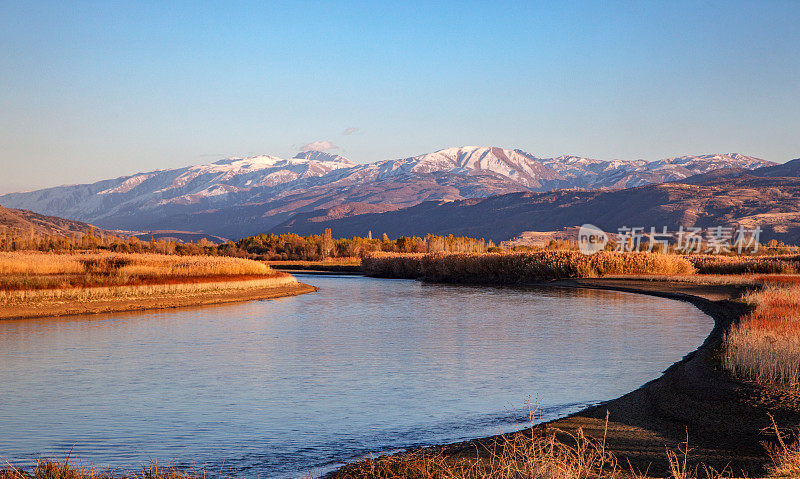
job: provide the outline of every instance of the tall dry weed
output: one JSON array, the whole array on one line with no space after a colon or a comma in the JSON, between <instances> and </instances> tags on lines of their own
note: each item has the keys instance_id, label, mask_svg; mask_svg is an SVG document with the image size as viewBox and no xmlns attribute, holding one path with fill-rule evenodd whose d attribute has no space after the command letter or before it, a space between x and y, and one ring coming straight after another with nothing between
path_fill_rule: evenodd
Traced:
<instances>
[{"instance_id":1,"label":"tall dry weed","mask_svg":"<svg viewBox=\"0 0 800 479\"><path fill-rule=\"evenodd\" d=\"M678 256L653 253L628 253L602 252L589 256L573 251L542 251L522 253L469 253L389 254L373 255L364 259L362 267L368 275L382 277L420 278L436 282L504 284L553 279L591 277L625 274L644 274L677 275L691 274L694 270L690 262Z\"/></svg>"},{"instance_id":2,"label":"tall dry weed","mask_svg":"<svg viewBox=\"0 0 800 479\"><path fill-rule=\"evenodd\" d=\"M744 300L755 308L738 323L734 325L724 338L723 365L737 377L752 379L765 384L780 384L795 387L800 386L800 284L792 283L768 284L762 289L751 291L742 296Z\"/></svg>"}]
</instances>

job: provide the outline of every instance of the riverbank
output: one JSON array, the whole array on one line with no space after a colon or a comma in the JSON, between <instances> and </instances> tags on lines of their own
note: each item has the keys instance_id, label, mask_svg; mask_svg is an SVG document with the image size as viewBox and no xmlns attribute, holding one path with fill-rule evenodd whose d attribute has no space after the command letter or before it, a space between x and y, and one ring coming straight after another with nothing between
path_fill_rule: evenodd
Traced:
<instances>
[{"instance_id":1,"label":"riverbank","mask_svg":"<svg viewBox=\"0 0 800 479\"><path fill-rule=\"evenodd\" d=\"M658 296L690 302L714 319L715 325L703 345L666 370L662 376L619 398L555 421L548 422L520 432L429 448L425 451L449 462L486 460L497 444L508 443L515 435L552 434L570 444L580 429L587 436L603 443L606 451L613 455L623 471L635 471L658 477L671 475L666 450L680 451L688 440L688 463L691 468L703 466L735 476L763 477L769 459L762 442L774 440L768 433L772 416L779 427L794 427L800 423L800 393L789 389L761 386L753 382L736 379L722 369L718 356L724 333L747 312L748 306L737 300L747 288L746 284L703 284L694 280L686 282L642 279L595 278L562 280L544 283L552 287L605 289ZM334 473L331 477L386 477L375 475L375 462L366 461L347 466ZM410 457L411 453L400 453L399 459Z\"/></svg>"},{"instance_id":2,"label":"riverbank","mask_svg":"<svg viewBox=\"0 0 800 479\"><path fill-rule=\"evenodd\" d=\"M273 269L290 273L330 274L363 274L360 258L335 258L337 259L318 261L267 261L266 263Z\"/></svg>"},{"instance_id":3,"label":"riverbank","mask_svg":"<svg viewBox=\"0 0 800 479\"><path fill-rule=\"evenodd\" d=\"M256 300L262 300L293 296L317 291L316 287L299 282L288 274L282 278L271 278L271 284L266 284L262 281L231 281L225 284L225 288L216 290L197 290L195 284L190 291L166 291L160 294L151 294L140 296L130 296L120 295L110 299L102 299L86 301L71 301L8 305L0 306L0 320L87 314L96 314L114 312L124 312L206 305Z\"/></svg>"},{"instance_id":4,"label":"riverbank","mask_svg":"<svg viewBox=\"0 0 800 479\"><path fill-rule=\"evenodd\" d=\"M53 254L40 252L0 252L0 319L25 318L168 308L290 296L315 291L313 287L300 283L290 274L276 271L263 263L246 259L223 257L100 252L93 253L79 252Z\"/></svg>"}]
</instances>

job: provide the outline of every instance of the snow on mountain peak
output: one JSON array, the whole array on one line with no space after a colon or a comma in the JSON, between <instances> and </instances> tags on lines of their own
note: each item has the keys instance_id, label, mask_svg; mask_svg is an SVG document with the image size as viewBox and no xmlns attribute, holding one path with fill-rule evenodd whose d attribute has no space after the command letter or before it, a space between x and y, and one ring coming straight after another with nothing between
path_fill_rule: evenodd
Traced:
<instances>
[{"instance_id":1,"label":"snow on mountain peak","mask_svg":"<svg viewBox=\"0 0 800 479\"><path fill-rule=\"evenodd\" d=\"M353 163L348 159L339 155L316 150L309 150L298 153L293 159L302 159L319 161L324 162L331 162L348 166L355 166L355 163Z\"/></svg>"},{"instance_id":2,"label":"snow on mountain peak","mask_svg":"<svg viewBox=\"0 0 800 479\"><path fill-rule=\"evenodd\" d=\"M494 147L464 146L444 149L411 157L358 165L341 156L321 151L304 151L289 160L269 155L230 158L203 165L153 171L90 184L0 195L3 206L109 225L131 227L149 223L160 214L167 222L178 217L190 217L190 213L258 204L282 204L271 213L284 215L305 209L372 198L372 203L412 205L427 199L452 199L480 197L516 191L548 191L567 188L622 188L684 179L689 176L724 168L752 169L775 164L735 153L670 158L649 162L642 160L603 160L572 156L541 158L522 150Z\"/></svg>"}]
</instances>

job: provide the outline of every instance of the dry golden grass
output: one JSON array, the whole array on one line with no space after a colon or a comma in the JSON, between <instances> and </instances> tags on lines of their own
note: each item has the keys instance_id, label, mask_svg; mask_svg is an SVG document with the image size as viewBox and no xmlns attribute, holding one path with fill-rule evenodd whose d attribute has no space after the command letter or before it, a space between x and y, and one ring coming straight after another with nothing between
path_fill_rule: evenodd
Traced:
<instances>
[{"instance_id":1,"label":"dry golden grass","mask_svg":"<svg viewBox=\"0 0 800 479\"><path fill-rule=\"evenodd\" d=\"M703 285L726 285L749 286L756 288L763 286L766 281L766 277L759 275L730 275L708 274L669 275L628 274L624 275L608 275L603 277L611 279L624 279L639 280L657 282L670 282L685 283Z\"/></svg>"},{"instance_id":2,"label":"dry golden grass","mask_svg":"<svg viewBox=\"0 0 800 479\"><path fill-rule=\"evenodd\" d=\"M532 428L526 432L501 435L488 444L476 445L474 451L448 454L439 449L422 449L418 451L386 456L368 458L344 468L335 475L336 479L586 479L649 478L647 471L637 471L629 463L624 467L617 458L606 446L605 437L596 439L585 436L580 428L574 435L558 430L544 431ZM694 479L700 477L708 479L720 479L727 476L711 468L701 465L690 465L688 441L679 446L679 451L665 448L666 460L669 465L669 479Z\"/></svg>"},{"instance_id":3,"label":"dry golden grass","mask_svg":"<svg viewBox=\"0 0 800 479\"><path fill-rule=\"evenodd\" d=\"M30 471L14 467L10 465L0 468L0 479L206 479L206 473L198 473L188 472L171 467L163 468L154 463L137 471L122 473L103 471L88 467L70 464L68 458L64 462L43 459L38 461L36 466ZM228 476L218 475L216 479L227 479Z\"/></svg>"},{"instance_id":4,"label":"dry golden grass","mask_svg":"<svg viewBox=\"0 0 800 479\"><path fill-rule=\"evenodd\" d=\"M797 387L800 383L800 284L793 281L778 280L766 278L767 284L761 289L747 292L742 299L755 308L726 334L724 344L723 365L736 376L751 379L767 384L779 384Z\"/></svg>"},{"instance_id":5,"label":"dry golden grass","mask_svg":"<svg viewBox=\"0 0 800 479\"><path fill-rule=\"evenodd\" d=\"M768 472L771 477L786 477L795 478L800 477L800 439L800 429L797 429L788 434L781 431L778 427L773 417L770 415L772 422L772 431L776 437L776 443L763 442L771 462L767 468ZM794 437L793 441L790 436Z\"/></svg>"},{"instance_id":6,"label":"dry golden grass","mask_svg":"<svg viewBox=\"0 0 800 479\"><path fill-rule=\"evenodd\" d=\"M563 441L557 439L554 431L543 433L531 428L529 433L505 434L488 444L476 446L474 453L455 456L445 454L438 450L424 449L414 452L365 459L347 467L336 475L336 479L393 479L397 478L418 479L497 479L550 478L554 479L615 478L620 475L620 468L614 455L605 448L605 440L597 440L585 436L580 429L576 435L565 434L567 440Z\"/></svg>"},{"instance_id":7,"label":"dry golden grass","mask_svg":"<svg viewBox=\"0 0 800 479\"><path fill-rule=\"evenodd\" d=\"M716 255L687 255L686 258L690 261L700 274L795 274L800 273L800 255L774 255L752 256L740 255L736 256Z\"/></svg>"},{"instance_id":8,"label":"dry golden grass","mask_svg":"<svg viewBox=\"0 0 800 479\"><path fill-rule=\"evenodd\" d=\"M245 259L221 256L186 256L128 253L82 253L57 254L33 252L0 252L0 274L111 274L129 275L192 276L223 275L267 275L272 273L272 269L264 263Z\"/></svg>"},{"instance_id":9,"label":"dry golden grass","mask_svg":"<svg viewBox=\"0 0 800 479\"><path fill-rule=\"evenodd\" d=\"M44 302L93 301L114 298L129 298L173 294L189 294L284 286L295 281L291 276L279 274L263 263L239 258L203 256L172 256L153 254L96 253L90 254L53 254L30 252L0 253L0 306L34 302Z\"/></svg>"},{"instance_id":10,"label":"dry golden grass","mask_svg":"<svg viewBox=\"0 0 800 479\"><path fill-rule=\"evenodd\" d=\"M602 252L589 256L576 251L544 251L521 253L443 253L421 254L383 254L368 256L363 260L362 267L368 275L382 277L422 278L431 281L461 283L490 283L499 284L565 278L592 277L631 274L654 275L685 275L693 273L694 269L689 261L679 256L654 253L630 253Z\"/></svg>"},{"instance_id":11,"label":"dry golden grass","mask_svg":"<svg viewBox=\"0 0 800 479\"><path fill-rule=\"evenodd\" d=\"M139 285L55 288L33 290L29 289L9 291L0 291L0 306L9 306L42 302L54 303L59 302L76 302L99 301L113 299L129 299L173 295L198 294L216 292L233 292L253 289L274 288L297 284L296 280L289 274L282 275L278 274L270 277L238 280L234 277L223 281L195 282L178 282L159 284Z\"/></svg>"},{"instance_id":12,"label":"dry golden grass","mask_svg":"<svg viewBox=\"0 0 800 479\"><path fill-rule=\"evenodd\" d=\"M406 278L417 279L421 274L421 259L426 255L423 253L386 253L381 252L370 254L362 259L362 269L368 276L391 278Z\"/></svg>"}]
</instances>

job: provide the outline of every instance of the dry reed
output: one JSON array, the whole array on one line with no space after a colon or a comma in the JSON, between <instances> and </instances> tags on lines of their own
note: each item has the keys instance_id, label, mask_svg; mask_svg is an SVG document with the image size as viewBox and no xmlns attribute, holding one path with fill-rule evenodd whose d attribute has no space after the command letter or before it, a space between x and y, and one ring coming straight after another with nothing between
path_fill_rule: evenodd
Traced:
<instances>
[{"instance_id":1,"label":"dry reed","mask_svg":"<svg viewBox=\"0 0 800 479\"><path fill-rule=\"evenodd\" d=\"M422 254L379 254L364 258L362 267L367 275L384 277L420 278L435 282L503 284L563 278L594 277L611 275L632 274L682 275L694 273L694 269L689 261L679 256L654 253L628 253L602 252L589 256L573 251L543 251L523 253L444 253Z\"/></svg>"},{"instance_id":2,"label":"dry reed","mask_svg":"<svg viewBox=\"0 0 800 479\"><path fill-rule=\"evenodd\" d=\"M747 292L742 299L755 308L749 313L726 334L724 341L723 365L737 377L752 379L765 384L779 384L797 387L800 383L800 284L792 282L767 284L763 289Z\"/></svg>"},{"instance_id":3,"label":"dry reed","mask_svg":"<svg viewBox=\"0 0 800 479\"><path fill-rule=\"evenodd\" d=\"M649 477L646 472L637 471L628 463L627 470L623 469L614 453L606 447L606 438L591 438L584 435L581 428L574 435L558 430L541 430L533 428L528 431L498 436L489 443L476 445L473 453L464 452L449 454L439 449L425 449L393 455L368 458L344 468L333 476L337 479L575 479L613 479L626 477L645 479ZM678 451L665 449L670 479L694 479L700 477L711 479L722 479L727 471L719 472L708 466L690 464L688 441L679 446Z\"/></svg>"},{"instance_id":4,"label":"dry reed","mask_svg":"<svg viewBox=\"0 0 800 479\"><path fill-rule=\"evenodd\" d=\"M287 274L277 274L271 277L239 280L233 278L223 281L166 283L162 284L115 286L108 287L64 288L30 290L0 291L0 306L12 306L16 304L27 304L41 302L56 303L60 302L93 301L99 301L111 299L129 299L161 296L195 294L218 292L233 292L253 289L274 288L297 284L295 278Z\"/></svg>"},{"instance_id":5,"label":"dry reed","mask_svg":"<svg viewBox=\"0 0 800 479\"><path fill-rule=\"evenodd\" d=\"M693 265L699 274L793 274L800 273L800 256L796 255L745 256L741 255L734 256L718 255L687 255L686 257Z\"/></svg>"},{"instance_id":6,"label":"dry reed","mask_svg":"<svg viewBox=\"0 0 800 479\"><path fill-rule=\"evenodd\" d=\"M768 472L771 477L788 477L795 478L800 477L800 439L800 429L797 429L789 434L782 432L778 427L772 415L770 415L772 426L772 431L776 437L775 443L769 442L763 443L771 462L767 469ZM789 436L793 436L795 440L791 440Z\"/></svg>"},{"instance_id":7,"label":"dry reed","mask_svg":"<svg viewBox=\"0 0 800 479\"><path fill-rule=\"evenodd\" d=\"M554 433L540 434L532 430L530 434L521 433L504 435L487 445L476 446L475 457L453 456L425 449L415 452L366 459L348 467L336 475L337 479L384 479L397 478L420 479L497 479L550 478L554 479L617 478L620 472L615 456L607 450L603 441L587 437L580 431L569 439L573 446L558 440Z\"/></svg>"},{"instance_id":8,"label":"dry reed","mask_svg":"<svg viewBox=\"0 0 800 479\"><path fill-rule=\"evenodd\" d=\"M94 301L115 298L133 298L175 294L190 294L285 286L296 281L291 276L277 273L264 263L240 258L203 256L171 256L155 254L96 253L92 254L53 254L29 252L0 253L0 306L36 302L59 302Z\"/></svg>"},{"instance_id":9,"label":"dry reed","mask_svg":"<svg viewBox=\"0 0 800 479\"><path fill-rule=\"evenodd\" d=\"M122 253L60 254L29 252L0 252L0 274L84 274L88 273L101 274L138 275L183 276L272 274L273 270L264 263L240 258L216 256L183 256L152 254Z\"/></svg>"},{"instance_id":10,"label":"dry reed","mask_svg":"<svg viewBox=\"0 0 800 479\"><path fill-rule=\"evenodd\" d=\"M68 457L63 462L45 459L40 459L32 470L27 470L14 467L8 464L0 469L0 479L206 479L206 474L202 471L198 473L186 471L172 467L159 467L155 462L139 470L122 473L98 470L94 468L70 464ZM217 479L228 479L228 476L218 474Z\"/></svg>"}]
</instances>

